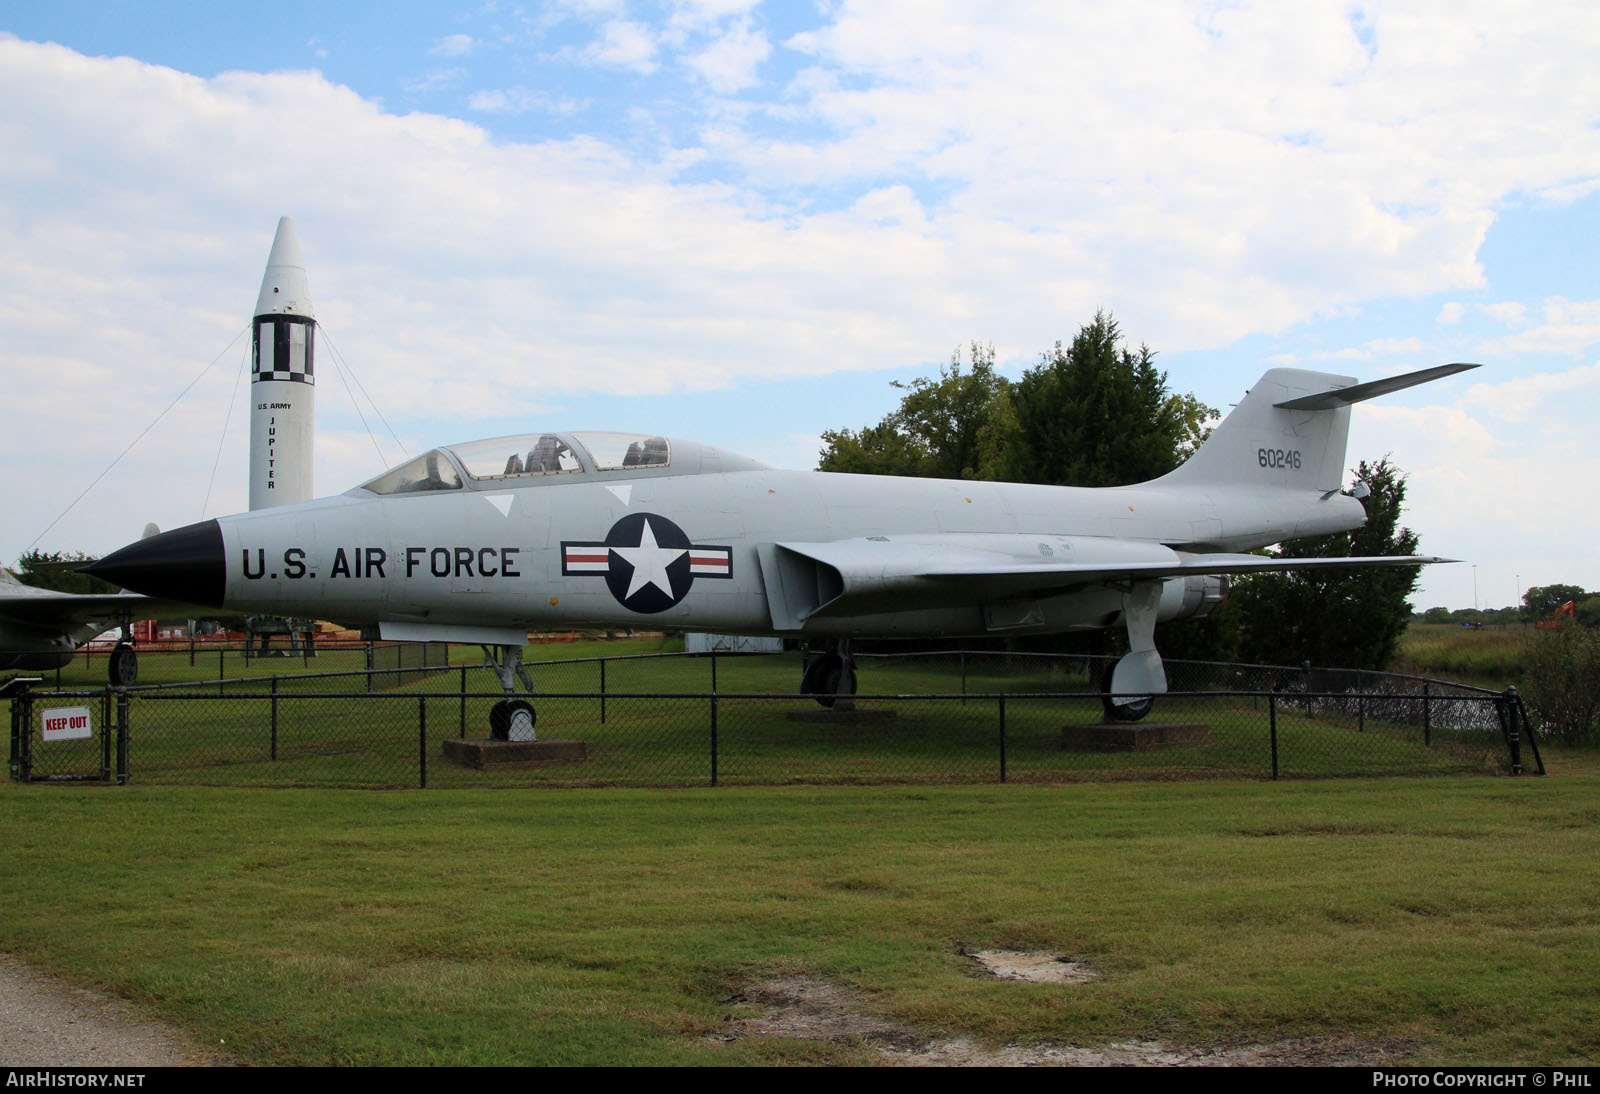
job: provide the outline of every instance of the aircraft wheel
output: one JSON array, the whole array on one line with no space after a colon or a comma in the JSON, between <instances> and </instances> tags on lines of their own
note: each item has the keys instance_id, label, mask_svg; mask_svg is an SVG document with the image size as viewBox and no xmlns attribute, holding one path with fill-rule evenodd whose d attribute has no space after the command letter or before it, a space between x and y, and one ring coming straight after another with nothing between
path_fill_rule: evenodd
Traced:
<instances>
[{"instance_id":1,"label":"aircraft wheel","mask_svg":"<svg viewBox=\"0 0 1600 1094\"><path fill-rule=\"evenodd\" d=\"M802 693L810 695L824 708L832 708L840 695L855 695L857 688L857 679L853 662L846 667L845 659L836 653L829 653L817 659L807 668L803 677L801 689Z\"/></svg>"},{"instance_id":2,"label":"aircraft wheel","mask_svg":"<svg viewBox=\"0 0 1600 1094\"><path fill-rule=\"evenodd\" d=\"M111 653L108 664L108 673L110 684L114 687L129 687L135 684L138 674L137 656L131 645L117 644Z\"/></svg>"},{"instance_id":3,"label":"aircraft wheel","mask_svg":"<svg viewBox=\"0 0 1600 1094\"><path fill-rule=\"evenodd\" d=\"M511 732L515 718L520 713L526 713L530 734L536 724L536 712L531 704L523 700L501 700L490 709L490 735L492 740L507 741L511 739Z\"/></svg>"},{"instance_id":4,"label":"aircraft wheel","mask_svg":"<svg viewBox=\"0 0 1600 1094\"><path fill-rule=\"evenodd\" d=\"M1111 695L1112 680L1115 669L1115 664L1108 666L1102 675L1101 682L1102 703L1106 719L1112 721L1134 722L1140 720L1150 713L1155 699L1151 696L1142 696L1131 702L1120 704L1113 702Z\"/></svg>"}]
</instances>

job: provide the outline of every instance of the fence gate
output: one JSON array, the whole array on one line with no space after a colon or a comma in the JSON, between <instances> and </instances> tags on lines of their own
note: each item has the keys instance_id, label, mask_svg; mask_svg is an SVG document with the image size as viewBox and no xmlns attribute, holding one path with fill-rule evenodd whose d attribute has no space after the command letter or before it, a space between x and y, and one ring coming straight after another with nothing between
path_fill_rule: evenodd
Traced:
<instances>
[{"instance_id":1,"label":"fence gate","mask_svg":"<svg viewBox=\"0 0 1600 1094\"><path fill-rule=\"evenodd\" d=\"M39 678L17 677L0 685L0 699L10 699L10 775L13 780L24 782L114 782L121 785L127 782L127 744L128 700L125 690L108 688L96 691L54 692L45 697L30 691Z\"/></svg>"}]
</instances>

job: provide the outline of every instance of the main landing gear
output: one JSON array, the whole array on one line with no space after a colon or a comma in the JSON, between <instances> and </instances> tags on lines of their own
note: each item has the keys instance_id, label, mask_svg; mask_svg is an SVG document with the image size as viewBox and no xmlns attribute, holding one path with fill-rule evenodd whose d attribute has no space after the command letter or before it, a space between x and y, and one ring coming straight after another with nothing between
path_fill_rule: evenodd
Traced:
<instances>
[{"instance_id":1,"label":"main landing gear","mask_svg":"<svg viewBox=\"0 0 1600 1094\"><path fill-rule=\"evenodd\" d=\"M1153 637L1162 586L1160 581L1134 582L1123 594L1123 613L1130 650L1102 675L1101 685L1103 708L1108 721L1134 722L1144 718L1153 707L1153 695L1167 692L1165 672L1160 656L1154 645Z\"/></svg>"},{"instance_id":2,"label":"main landing gear","mask_svg":"<svg viewBox=\"0 0 1600 1094\"><path fill-rule=\"evenodd\" d=\"M131 641L125 638L119 640L111 652L108 664L108 676L111 687L132 687L136 682L138 674L138 660Z\"/></svg>"},{"instance_id":3,"label":"main landing gear","mask_svg":"<svg viewBox=\"0 0 1600 1094\"><path fill-rule=\"evenodd\" d=\"M849 639L840 639L834 652L827 653L811 661L804 671L800 689L801 693L812 696L822 707L841 711L854 709L854 696L857 690L857 679L855 665L849 651Z\"/></svg>"},{"instance_id":4,"label":"main landing gear","mask_svg":"<svg viewBox=\"0 0 1600 1094\"><path fill-rule=\"evenodd\" d=\"M112 687L129 687L135 685L138 674L138 659L133 647L131 632L131 617L125 614L119 620L120 635L108 661L108 678Z\"/></svg>"},{"instance_id":5,"label":"main landing gear","mask_svg":"<svg viewBox=\"0 0 1600 1094\"><path fill-rule=\"evenodd\" d=\"M490 708L490 739L498 741L535 741L536 713L532 705L525 700L511 697L516 694L516 684L521 682L523 692L533 692L531 677L522 663L522 646L484 646L485 666L494 672L507 697Z\"/></svg>"}]
</instances>

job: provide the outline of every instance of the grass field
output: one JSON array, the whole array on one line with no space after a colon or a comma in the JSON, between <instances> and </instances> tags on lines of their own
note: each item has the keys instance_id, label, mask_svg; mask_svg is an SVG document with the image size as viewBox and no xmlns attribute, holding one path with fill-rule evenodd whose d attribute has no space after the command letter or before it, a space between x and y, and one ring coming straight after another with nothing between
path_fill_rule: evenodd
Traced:
<instances>
[{"instance_id":1,"label":"grass field","mask_svg":"<svg viewBox=\"0 0 1600 1094\"><path fill-rule=\"evenodd\" d=\"M1147 1039L1167 1046L1336 1045L1353 1062L1595 1064L1600 1057L1600 765L1590 753L1562 754L1548 779L1465 778L939 787L821 787L425 793L134 787L115 789L6 785L0 948L41 969L124 997L190 1032L199 1049L254 1064L706 1064L883 1062L879 1040L847 1032L819 1039L743 1034L762 984L793 977L849 992L856 1008L913 1040L1084 1047ZM968 953L990 948L1044 950L1087 962L1099 978L1079 985L1007 982L981 975Z\"/></svg>"},{"instance_id":2,"label":"grass field","mask_svg":"<svg viewBox=\"0 0 1600 1094\"><path fill-rule=\"evenodd\" d=\"M723 781L875 781L871 786L475 790L483 775L433 763L430 784L461 787L451 793L140 785L119 788L4 785L0 950L71 982L107 990L186 1030L200 1053L249 1064L641 1064L880 1063L953 1041L980 1051L1139 1044L1204 1054L1266 1044L1290 1061L1571 1064L1600 1062L1600 757L1556 750L1546 779L1461 777L1458 758L1427 779L1237 780L1217 760L1261 766L1258 744L1210 708L1216 747L1159 761L1210 781L1107 781L1103 764L1137 774L1141 758L1080 756L1087 768L1060 771L1062 708L1008 703L1013 785L952 785L948 762L991 747L986 721L896 701L921 732L865 744L832 728L796 728L763 704L721 700ZM217 747L216 766L248 784L269 763L304 783L383 784L386 761L415 762L415 729L382 748L353 747L349 699L298 722L280 711L280 760L263 760L261 701L219 698L178 751ZM683 728L669 707L616 699L601 732L592 700L541 699L541 729L582 723L600 755L580 779L547 773L542 782L652 783L706 772L700 737L681 757L660 746ZM1417 756L1404 732L1285 711L1280 724L1285 765L1315 775L1319 746L1340 738L1385 771L1386 749ZM1096 977L1084 984L1019 983L984 975L970 954L996 948L1047 952L1086 963ZM608 689L700 691L710 686L704 659L612 663ZM835 992L849 1011L803 1029L759 1019L795 983ZM720 692L792 687L793 659L718 659ZM1083 687L1058 669L969 673L969 691ZM950 666L910 663L871 671L906 692L954 691ZM537 671L541 690L589 690L597 667L569 665ZM359 702L358 711L405 708L455 672ZM456 732L458 701L429 700L430 737ZM618 643L534 647L550 659L618 652ZM644 743L684 770L638 769L623 760Z\"/></svg>"},{"instance_id":3,"label":"grass field","mask_svg":"<svg viewBox=\"0 0 1600 1094\"><path fill-rule=\"evenodd\" d=\"M1519 684L1523 673L1526 645L1536 631L1520 625L1498 625L1475 629L1449 624L1411 623L1403 636L1394 671L1439 677L1497 690Z\"/></svg>"}]
</instances>

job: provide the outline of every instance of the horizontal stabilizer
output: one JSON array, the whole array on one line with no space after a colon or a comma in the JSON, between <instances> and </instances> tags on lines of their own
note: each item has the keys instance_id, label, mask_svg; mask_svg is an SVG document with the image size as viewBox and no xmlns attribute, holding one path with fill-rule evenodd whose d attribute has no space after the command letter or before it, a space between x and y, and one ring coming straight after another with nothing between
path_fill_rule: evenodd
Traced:
<instances>
[{"instance_id":1,"label":"horizontal stabilizer","mask_svg":"<svg viewBox=\"0 0 1600 1094\"><path fill-rule=\"evenodd\" d=\"M1368 382L1273 404L1276 408L1309 411L1331 410L1428 382L1481 366L1473 363L1452 363L1385 379Z\"/></svg>"}]
</instances>

